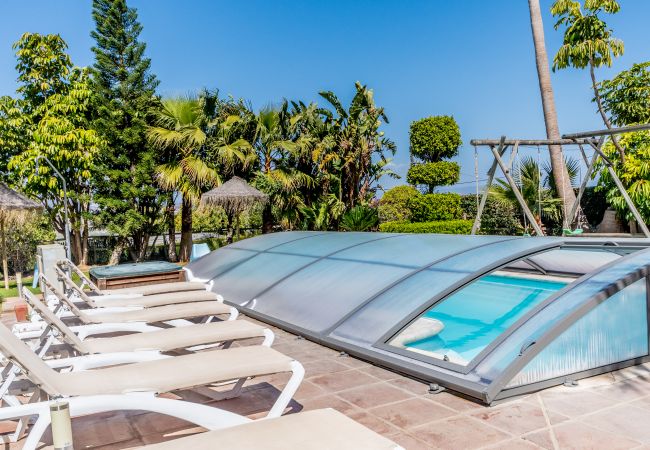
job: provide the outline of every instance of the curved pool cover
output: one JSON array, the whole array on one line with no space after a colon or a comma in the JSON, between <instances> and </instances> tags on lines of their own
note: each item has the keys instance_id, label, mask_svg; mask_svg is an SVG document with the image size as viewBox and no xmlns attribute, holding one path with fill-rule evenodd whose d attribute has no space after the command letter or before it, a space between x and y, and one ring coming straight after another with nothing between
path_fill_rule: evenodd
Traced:
<instances>
[{"instance_id":1,"label":"curved pool cover","mask_svg":"<svg viewBox=\"0 0 650 450\"><path fill-rule=\"evenodd\" d=\"M650 266L650 240L620 239L442 235L418 234L305 232L282 232L246 239L216 250L186 266L192 277L213 282L212 289L248 315L393 370L475 397L487 403L548 386L648 361L648 294L647 277Z\"/></svg>"}]
</instances>

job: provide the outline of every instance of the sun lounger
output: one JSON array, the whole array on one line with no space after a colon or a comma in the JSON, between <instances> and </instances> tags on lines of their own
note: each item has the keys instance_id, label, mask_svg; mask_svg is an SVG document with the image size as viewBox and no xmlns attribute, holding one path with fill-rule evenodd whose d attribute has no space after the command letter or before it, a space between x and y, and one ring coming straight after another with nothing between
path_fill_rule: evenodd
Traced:
<instances>
[{"instance_id":1,"label":"sun lounger","mask_svg":"<svg viewBox=\"0 0 650 450\"><path fill-rule=\"evenodd\" d=\"M30 402L39 401L42 393L51 398L89 396L111 396L100 406L104 408L112 404L114 409L121 409L121 403L134 409L133 400L127 397L135 393L138 397L138 409L156 411L157 393L175 392L208 386L212 384L238 380L230 392L223 394L214 392L216 397L229 398L238 395L245 380L252 377L281 373L291 373L291 377L266 417L277 417L282 414L304 377L304 369L300 363L266 346L250 346L210 352L197 353L138 363L91 370L72 372L58 372L51 368L23 342L13 335L4 324L0 324L0 349L9 364L4 370L12 370L16 366L37 389ZM23 448L30 449L34 447L49 424L48 414L40 414ZM177 402L177 409L170 409L166 414L200 424L201 418L196 417L196 410L181 402ZM6 393L2 398L11 406L19 406L16 398ZM3 414L5 408L0 408L0 419L6 418L9 413Z\"/></svg>"},{"instance_id":2,"label":"sun lounger","mask_svg":"<svg viewBox=\"0 0 650 450\"><path fill-rule=\"evenodd\" d=\"M106 290L102 290L94 283L73 263L67 259L57 261L57 266L63 270L68 269L71 273L75 273L81 280L80 288L83 289L87 286L95 295L154 295L164 293L194 291L206 290L208 286L204 283L199 281L194 281L163 283L142 286L122 289Z\"/></svg>"}]
</instances>

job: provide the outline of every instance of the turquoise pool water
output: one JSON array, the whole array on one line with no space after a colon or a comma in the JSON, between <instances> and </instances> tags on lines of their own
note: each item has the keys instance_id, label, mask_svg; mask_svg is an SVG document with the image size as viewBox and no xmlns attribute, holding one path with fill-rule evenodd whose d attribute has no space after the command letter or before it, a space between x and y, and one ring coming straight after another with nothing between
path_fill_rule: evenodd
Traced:
<instances>
[{"instance_id":1,"label":"turquoise pool water","mask_svg":"<svg viewBox=\"0 0 650 450\"><path fill-rule=\"evenodd\" d=\"M452 295L425 313L424 317L436 319L444 324L444 329L436 336L407 344L407 348L431 353L440 358L446 357L452 362L466 364L519 318L536 305L565 286L569 282L552 281L497 275L485 276Z\"/></svg>"}]
</instances>

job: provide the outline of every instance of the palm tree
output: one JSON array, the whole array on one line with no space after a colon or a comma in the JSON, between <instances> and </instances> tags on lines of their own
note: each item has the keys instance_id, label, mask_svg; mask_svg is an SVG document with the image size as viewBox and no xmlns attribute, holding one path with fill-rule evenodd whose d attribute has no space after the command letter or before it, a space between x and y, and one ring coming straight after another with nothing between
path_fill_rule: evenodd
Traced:
<instances>
[{"instance_id":1,"label":"palm tree","mask_svg":"<svg viewBox=\"0 0 650 450\"><path fill-rule=\"evenodd\" d=\"M603 106L595 74L595 68L604 66L611 67L614 57L621 56L624 52L624 45L622 41L612 36L612 30L608 28L606 23L599 18L601 12L615 14L620 10L620 6L616 0L586 0L584 4L584 13L579 1L573 0L556 0L551 9L551 13L559 18L555 26L556 30L562 26L566 26L563 43L554 58L553 70L571 67L582 69L588 66L595 101L603 122L608 129L612 128L611 122L607 115ZM624 161L624 151L615 137L613 142L621 156L621 160Z\"/></svg>"},{"instance_id":2,"label":"palm tree","mask_svg":"<svg viewBox=\"0 0 650 450\"><path fill-rule=\"evenodd\" d=\"M550 75L549 65L545 45L543 25L539 0L529 0L529 7L537 70L546 130L547 139L560 139L560 135ZM561 146L557 145L548 145L553 177L558 188L558 195L562 202L564 222L568 220L571 207L575 200L575 194L570 184L570 178L565 164ZM565 222L564 227L568 227Z\"/></svg>"}]
</instances>

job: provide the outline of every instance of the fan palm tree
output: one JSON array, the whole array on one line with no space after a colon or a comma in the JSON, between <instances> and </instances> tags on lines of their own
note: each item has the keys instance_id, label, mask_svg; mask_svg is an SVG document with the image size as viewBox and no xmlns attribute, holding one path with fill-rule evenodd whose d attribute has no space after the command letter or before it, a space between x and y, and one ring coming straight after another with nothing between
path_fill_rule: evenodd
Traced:
<instances>
[{"instance_id":1,"label":"fan palm tree","mask_svg":"<svg viewBox=\"0 0 650 450\"><path fill-rule=\"evenodd\" d=\"M549 139L560 139L560 134L551 80L547 54L545 44L543 24L539 0L528 0L537 71L547 137ZM563 217L569 217L570 209L575 200L575 193L568 182L569 178L568 170L565 165L561 145L549 145L548 147L553 175L563 207Z\"/></svg>"}]
</instances>

